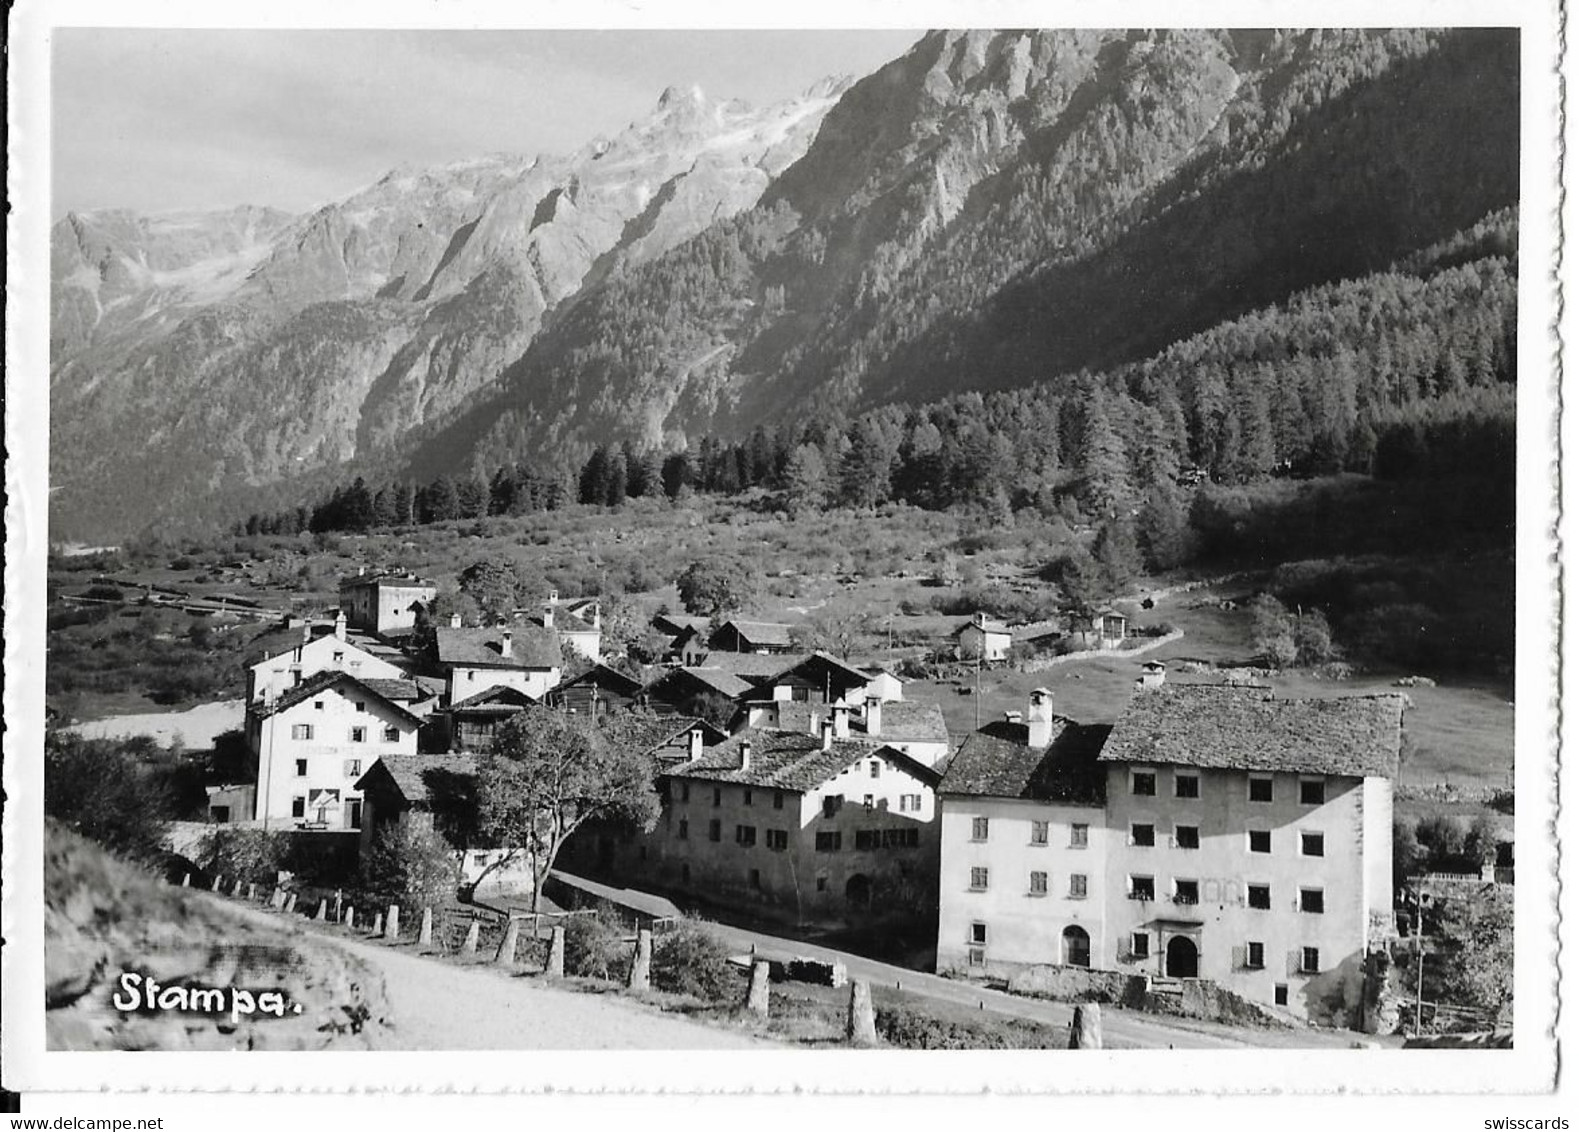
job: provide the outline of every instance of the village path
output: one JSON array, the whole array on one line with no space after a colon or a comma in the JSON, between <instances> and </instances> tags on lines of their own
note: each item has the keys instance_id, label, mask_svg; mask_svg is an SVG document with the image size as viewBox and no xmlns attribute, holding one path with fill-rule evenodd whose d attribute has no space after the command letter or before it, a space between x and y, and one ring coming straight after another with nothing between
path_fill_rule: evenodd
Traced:
<instances>
[{"instance_id":1,"label":"village path","mask_svg":"<svg viewBox=\"0 0 1579 1132\"><path fill-rule=\"evenodd\" d=\"M482 1050L697 1049L783 1048L776 1044L655 1011L627 1000L547 987L538 982L486 967L461 967L376 945L332 937L330 942L351 952L382 973L392 1015L386 1037L378 1041L379 1048L433 1051L472 1049Z\"/></svg>"},{"instance_id":2,"label":"village path","mask_svg":"<svg viewBox=\"0 0 1579 1132\"><path fill-rule=\"evenodd\" d=\"M938 1001L1066 1028L1072 1020L1073 1005L1005 993L971 983L922 972L821 945L778 936L734 924L710 921L707 928L739 954L754 950L759 959L786 960L799 957L844 964L850 977L889 987L899 984L905 991ZM1106 1005L1102 1010L1104 1041L1113 1048L1233 1049L1276 1047L1293 1048L1347 1048L1358 1035L1318 1030L1255 1030L1201 1021L1142 1014ZM554 876L594 896L639 909L649 915L667 916L680 911L665 899L630 888L617 888L556 870Z\"/></svg>"}]
</instances>

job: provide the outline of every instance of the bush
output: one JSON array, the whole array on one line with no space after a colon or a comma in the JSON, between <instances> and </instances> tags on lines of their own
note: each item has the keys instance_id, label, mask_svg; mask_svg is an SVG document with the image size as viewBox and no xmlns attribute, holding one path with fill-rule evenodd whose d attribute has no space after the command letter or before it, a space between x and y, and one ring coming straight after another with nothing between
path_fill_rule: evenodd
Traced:
<instances>
[{"instance_id":1,"label":"bush","mask_svg":"<svg viewBox=\"0 0 1579 1132\"><path fill-rule=\"evenodd\" d=\"M422 908L447 903L455 897L460 878L460 867L454 850L430 825L403 817L375 833L361 870L363 896L379 904L396 903L404 907Z\"/></svg>"},{"instance_id":2,"label":"bush","mask_svg":"<svg viewBox=\"0 0 1579 1132\"><path fill-rule=\"evenodd\" d=\"M728 951L724 944L698 924L683 923L671 931L655 936L651 970L652 984L659 990L692 997L708 1002L724 1002L740 994L739 974L728 960Z\"/></svg>"},{"instance_id":3,"label":"bush","mask_svg":"<svg viewBox=\"0 0 1579 1132\"><path fill-rule=\"evenodd\" d=\"M112 740L92 740L51 730L45 737L44 766L44 798L46 814L128 860L151 863L164 858L163 840L176 806L167 776L158 772L148 761L159 750L151 740L120 742Z\"/></svg>"},{"instance_id":4,"label":"bush","mask_svg":"<svg viewBox=\"0 0 1579 1132\"><path fill-rule=\"evenodd\" d=\"M565 924L565 973L572 976L610 980L623 979L629 959L629 949L623 938L626 930L616 918L600 913L594 916L581 915L570 917Z\"/></svg>"},{"instance_id":5,"label":"bush","mask_svg":"<svg viewBox=\"0 0 1579 1132\"><path fill-rule=\"evenodd\" d=\"M280 870L288 867L289 837L284 832L233 828L219 828L206 833L193 851L193 861L211 875L237 878L263 886L274 885Z\"/></svg>"},{"instance_id":6,"label":"bush","mask_svg":"<svg viewBox=\"0 0 1579 1132\"><path fill-rule=\"evenodd\" d=\"M875 1012L876 1029L880 1037L891 1045L909 1049L1028 1049L1059 1048L1067 1043L1067 1036L1059 1029L1020 1019L1010 1019L967 1023L944 1019L917 1009L897 1005L878 1007Z\"/></svg>"}]
</instances>

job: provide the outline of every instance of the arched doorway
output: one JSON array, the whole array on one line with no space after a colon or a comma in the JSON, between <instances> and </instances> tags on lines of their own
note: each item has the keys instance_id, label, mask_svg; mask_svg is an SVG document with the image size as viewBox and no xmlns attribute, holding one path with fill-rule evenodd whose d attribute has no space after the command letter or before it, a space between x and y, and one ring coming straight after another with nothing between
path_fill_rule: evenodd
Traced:
<instances>
[{"instance_id":1,"label":"arched doorway","mask_svg":"<svg viewBox=\"0 0 1579 1132\"><path fill-rule=\"evenodd\" d=\"M863 874L856 874L847 881L845 892L846 901L849 905L862 908L869 907L871 902L871 880Z\"/></svg>"},{"instance_id":2,"label":"arched doorway","mask_svg":"<svg viewBox=\"0 0 1579 1132\"><path fill-rule=\"evenodd\" d=\"M1065 928L1062 934L1063 960L1064 965L1086 968L1090 966L1090 937L1085 929L1073 925Z\"/></svg>"},{"instance_id":3,"label":"arched doorway","mask_svg":"<svg viewBox=\"0 0 1579 1132\"><path fill-rule=\"evenodd\" d=\"M1198 950L1196 944L1188 936L1178 935L1169 940L1166 950L1166 976L1178 978L1194 978L1198 976Z\"/></svg>"}]
</instances>

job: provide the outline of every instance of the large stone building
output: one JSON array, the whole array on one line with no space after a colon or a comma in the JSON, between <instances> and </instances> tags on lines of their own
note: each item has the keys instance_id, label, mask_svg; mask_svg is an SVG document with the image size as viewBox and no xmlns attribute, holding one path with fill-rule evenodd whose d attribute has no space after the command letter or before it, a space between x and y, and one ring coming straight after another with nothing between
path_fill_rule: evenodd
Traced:
<instances>
[{"instance_id":1,"label":"large stone building","mask_svg":"<svg viewBox=\"0 0 1579 1132\"><path fill-rule=\"evenodd\" d=\"M302 641L292 648L264 658L248 667L246 699L249 705L280 696L305 680L327 670L341 671L358 678L400 680L408 676L402 668L348 640L346 615L342 609L336 620L333 633L313 637L311 625L304 625Z\"/></svg>"},{"instance_id":2,"label":"large stone building","mask_svg":"<svg viewBox=\"0 0 1579 1132\"><path fill-rule=\"evenodd\" d=\"M446 679L446 704L464 702L493 687L510 687L539 701L559 682L563 660L559 641L553 631L527 622L490 627L463 627L453 621L450 626L434 629L429 660Z\"/></svg>"},{"instance_id":3,"label":"large stone building","mask_svg":"<svg viewBox=\"0 0 1579 1132\"><path fill-rule=\"evenodd\" d=\"M939 968L1001 973L1041 964L1093 967L1163 978L1205 978L1253 1000L1284 1007L1298 1016L1327 1019L1355 1009L1366 951L1391 923L1392 787L1401 739L1404 702L1397 695L1305 700L1280 699L1264 688L1162 684L1138 690L1110 734L1053 716L1050 695L1038 689L1026 721L996 724L969 738L939 785L941 820Z\"/></svg>"},{"instance_id":4,"label":"large stone building","mask_svg":"<svg viewBox=\"0 0 1579 1132\"><path fill-rule=\"evenodd\" d=\"M360 573L341 582L339 596L339 604L351 627L378 634L400 634L409 632L415 627L419 612L424 612L433 602L437 592L434 584L409 573L387 572L374 574Z\"/></svg>"}]
</instances>

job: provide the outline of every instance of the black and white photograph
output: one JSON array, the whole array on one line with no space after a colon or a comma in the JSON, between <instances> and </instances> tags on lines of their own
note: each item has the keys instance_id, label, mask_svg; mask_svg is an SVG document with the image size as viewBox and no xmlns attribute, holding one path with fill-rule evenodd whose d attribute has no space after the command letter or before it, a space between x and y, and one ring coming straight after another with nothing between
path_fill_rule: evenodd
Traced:
<instances>
[{"instance_id":1,"label":"black and white photograph","mask_svg":"<svg viewBox=\"0 0 1579 1132\"><path fill-rule=\"evenodd\" d=\"M716 8L600 9L555 27L485 6L216 13L32 3L13 16L26 49L13 65L7 365L5 1034L8 1096L120 1087L209 1088L809 1089L1549 1091L1556 1081L1559 456L1557 16L1538 5L1416 6L1393 15L1277 4L1226 14L1019 5L851 11L761 27Z\"/></svg>"}]
</instances>

